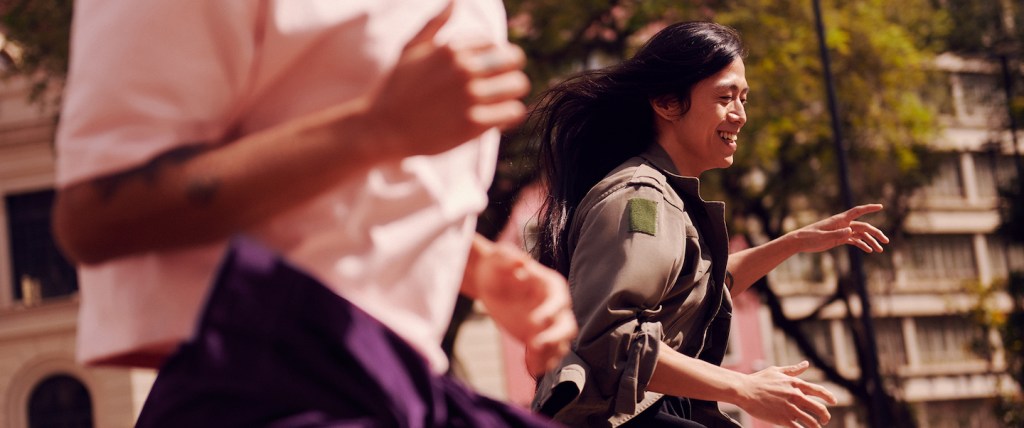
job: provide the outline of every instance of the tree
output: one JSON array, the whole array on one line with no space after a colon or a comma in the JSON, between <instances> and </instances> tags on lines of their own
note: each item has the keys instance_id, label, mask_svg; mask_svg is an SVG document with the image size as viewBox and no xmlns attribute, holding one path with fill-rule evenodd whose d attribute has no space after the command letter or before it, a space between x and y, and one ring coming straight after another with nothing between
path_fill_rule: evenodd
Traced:
<instances>
[{"instance_id":1,"label":"tree","mask_svg":"<svg viewBox=\"0 0 1024 428\"><path fill-rule=\"evenodd\" d=\"M38 102L59 103L59 96L55 99L41 99L44 93L59 93L68 69L70 28L72 13L72 0L0 0L0 37L18 47L6 50L2 55L14 65L8 73L29 77L33 85L30 97Z\"/></svg>"}]
</instances>

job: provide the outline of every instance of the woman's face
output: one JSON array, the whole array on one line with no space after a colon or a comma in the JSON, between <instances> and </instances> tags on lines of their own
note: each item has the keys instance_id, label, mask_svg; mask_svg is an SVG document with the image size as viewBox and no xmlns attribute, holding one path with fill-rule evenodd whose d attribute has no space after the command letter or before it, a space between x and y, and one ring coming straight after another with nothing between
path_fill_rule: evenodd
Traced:
<instances>
[{"instance_id":1,"label":"woman's face","mask_svg":"<svg viewBox=\"0 0 1024 428\"><path fill-rule=\"evenodd\" d=\"M745 76L745 68L741 59L736 59L723 70L697 83L691 90L690 107L687 112L666 123L659 124L659 141L669 154L681 174L696 177L709 169L729 167L733 162L733 156L737 149L739 131L746 122L746 115L744 107L749 89Z\"/></svg>"}]
</instances>

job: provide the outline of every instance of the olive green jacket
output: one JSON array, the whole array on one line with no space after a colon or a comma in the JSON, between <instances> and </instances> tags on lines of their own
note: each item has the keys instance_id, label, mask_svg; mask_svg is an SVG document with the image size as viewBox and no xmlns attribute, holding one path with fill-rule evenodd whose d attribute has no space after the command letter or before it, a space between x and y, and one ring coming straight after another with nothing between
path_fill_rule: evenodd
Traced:
<instances>
[{"instance_id":1,"label":"olive green jacket","mask_svg":"<svg viewBox=\"0 0 1024 428\"><path fill-rule=\"evenodd\" d=\"M661 345L717 365L721 363L728 340L732 308L730 295L724 284L729 246L722 202L704 202L699 195L699 180L678 175L667 154L655 143L650 149L620 165L589 191L574 215L568 238L571 260L568 278L580 333L559 367L542 378L532 407L572 427L618 426L656 403L662 394L646 391ZM738 425L718 410L717 403L690 400L693 419L710 427Z\"/></svg>"}]
</instances>

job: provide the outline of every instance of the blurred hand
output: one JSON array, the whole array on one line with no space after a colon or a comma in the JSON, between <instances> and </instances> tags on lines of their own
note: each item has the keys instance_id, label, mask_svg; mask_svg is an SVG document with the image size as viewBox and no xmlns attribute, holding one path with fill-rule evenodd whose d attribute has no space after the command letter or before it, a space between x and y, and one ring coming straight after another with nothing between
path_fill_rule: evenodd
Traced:
<instances>
[{"instance_id":1,"label":"blurred hand","mask_svg":"<svg viewBox=\"0 0 1024 428\"><path fill-rule=\"evenodd\" d=\"M737 405L754 417L783 427L802 428L818 428L828 423L831 416L824 404L814 399L818 398L833 406L837 402L835 396L821 386L809 383L796 377L808 369L809 364L805 361L795 365L784 367L770 367L748 376L746 385L741 392L744 397Z\"/></svg>"},{"instance_id":2,"label":"blurred hand","mask_svg":"<svg viewBox=\"0 0 1024 428\"><path fill-rule=\"evenodd\" d=\"M858 206L846 211L801 228L790 233L800 244L800 252L821 252L845 244L856 246L867 253L883 251L882 243L889 243L889 239L879 229L868 223L855 220L864 215L881 210L883 206L879 204L870 204Z\"/></svg>"},{"instance_id":3,"label":"blurred hand","mask_svg":"<svg viewBox=\"0 0 1024 428\"><path fill-rule=\"evenodd\" d=\"M494 244L477 234L462 287L464 293L481 301L497 324L525 345L527 370L535 376L554 368L568 351L571 340L576 336L578 328L571 307L567 283L561 275L533 260L524 252L510 246Z\"/></svg>"},{"instance_id":4,"label":"blurred hand","mask_svg":"<svg viewBox=\"0 0 1024 428\"><path fill-rule=\"evenodd\" d=\"M434 42L438 30L444 26L452 12L453 4L449 3L445 9L427 23L406 45L394 69L369 101L367 115L368 123L381 138L379 148L400 157L421 154L436 154L452 148L494 127L505 128L518 123L525 116L526 108L520 99L529 92L529 80L522 71L526 58L520 48L510 44L497 44L460 40L458 45Z\"/></svg>"}]
</instances>

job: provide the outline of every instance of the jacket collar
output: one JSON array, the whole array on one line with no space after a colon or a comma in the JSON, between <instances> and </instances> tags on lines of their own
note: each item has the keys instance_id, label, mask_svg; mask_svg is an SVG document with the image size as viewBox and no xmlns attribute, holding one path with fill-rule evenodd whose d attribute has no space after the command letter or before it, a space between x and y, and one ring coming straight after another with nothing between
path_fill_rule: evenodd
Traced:
<instances>
[{"instance_id":1,"label":"jacket collar","mask_svg":"<svg viewBox=\"0 0 1024 428\"><path fill-rule=\"evenodd\" d=\"M651 144L645 151L639 155L665 175L669 183L678 191L704 202L700 195L700 183L699 178L680 175L677 169L668 154L657 142Z\"/></svg>"}]
</instances>

